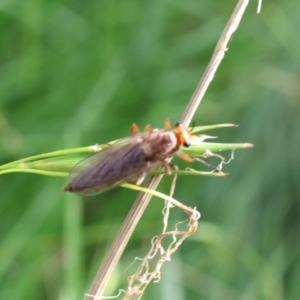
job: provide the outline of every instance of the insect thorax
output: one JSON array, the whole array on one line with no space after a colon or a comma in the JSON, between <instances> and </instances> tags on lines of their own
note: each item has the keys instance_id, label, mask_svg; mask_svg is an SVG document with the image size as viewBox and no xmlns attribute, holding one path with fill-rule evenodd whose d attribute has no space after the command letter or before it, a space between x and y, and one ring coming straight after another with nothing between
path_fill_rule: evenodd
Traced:
<instances>
[{"instance_id":1,"label":"insect thorax","mask_svg":"<svg viewBox=\"0 0 300 300\"><path fill-rule=\"evenodd\" d=\"M179 148L177 138L175 133L171 130L160 130L156 131L152 131L147 138L144 143L142 147L143 151L145 155L146 156L150 158L160 160L164 160L167 158L172 156L178 149Z\"/></svg>"}]
</instances>

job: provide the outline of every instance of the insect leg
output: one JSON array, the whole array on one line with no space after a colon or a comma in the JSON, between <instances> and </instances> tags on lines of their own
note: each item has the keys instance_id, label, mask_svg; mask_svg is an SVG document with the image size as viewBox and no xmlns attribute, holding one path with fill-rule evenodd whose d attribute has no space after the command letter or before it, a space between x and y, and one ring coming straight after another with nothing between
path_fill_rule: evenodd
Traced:
<instances>
[{"instance_id":1,"label":"insect leg","mask_svg":"<svg viewBox=\"0 0 300 300\"><path fill-rule=\"evenodd\" d=\"M165 169L165 173L168 175L171 175L172 173L171 169L169 164L166 164L164 168Z\"/></svg>"},{"instance_id":2,"label":"insect leg","mask_svg":"<svg viewBox=\"0 0 300 300\"><path fill-rule=\"evenodd\" d=\"M131 134L134 134L140 132L139 128L136 124L132 124L131 128L130 129Z\"/></svg>"},{"instance_id":3,"label":"insect leg","mask_svg":"<svg viewBox=\"0 0 300 300\"><path fill-rule=\"evenodd\" d=\"M179 150L176 152L176 155L180 157L182 159L189 162L193 162L194 160L195 159L191 157L187 154Z\"/></svg>"},{"instance_id":4,"label":"insect leg","mask_svg":"<svg viewBox=\"0 0 300 300\"><path fill-rule=\"evenodd\" d=\"M166 129L170 129L171 127L170 119L168 118L166 118L164 122L164 128Z\"/></svg>"},{"instance_id":5,"label":"insect leg","mask_svg":"<svg viewBox=\"0 0 300 300\"><path fill-rule=\"evenodd\" d=\"M171 167L172 168L176 169L174 170L178 170L178 169L177 165L175 165L167 161L163 162L162 166L164 169L166 174L168 175L172 175Z\"/></svg>"},{"instance_id":6,"label":"insect leg","mask_svg":"<svg viewBox=\"0 0 300 300\"><path fill-rule=\"evenodd\" d=\"M147 124L144 130L144 131L149 132L153 131L152 130L152 128L149 123L148 126Z\"/></svg>"},{"instance_id":7,"label":"insect leg","mask_svg":"<svg viewBox=\"0 0 300 300\"><path fill-rule=\"evenodd\" d=\"M177 155L182 159L190 162L197 161L203 164L214 171L215 171L219 172L220 170L216 167L206 162L206 161L199 158L195 158L195 157L193 158L188 155L180 150L176 152L176 156Z\"/></svg>"},{"instance_id":8,"label":"insect leg","mask_svg":"<svg viewBox=\"0 0 300 300\"><path fill-rule=\"evenodd\" d=\"M174 170L178 170L178 166L172 163L168 163L169 168L173 168Z\"/></svg>"}]
</instances>

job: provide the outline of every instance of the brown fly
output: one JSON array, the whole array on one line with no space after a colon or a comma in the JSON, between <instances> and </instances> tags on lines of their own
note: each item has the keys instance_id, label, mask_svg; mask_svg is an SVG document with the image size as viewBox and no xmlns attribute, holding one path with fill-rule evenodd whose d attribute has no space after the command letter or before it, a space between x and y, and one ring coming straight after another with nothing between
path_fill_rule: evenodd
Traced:
<instances>
[{"instance_id":1,"label":"brown fly","mask_svg":"<svg viewBox=\"0 0 300 300\"><path fill-rule=\"evenodd\" d=\"M126 182L131 182L137 180L136 184L141 184L145 176L150 172L159 168L163 168L167 174L171 174L171 165L168 160L174 155L176 155L187 161L194 161L188 155L179 150L180 146L189 147L191 143L191 138L190 131L180 123L176 124L174 129L171 128L170 121L166 118L164 129L152 129L149 125L145 128L145 132L140 132L138 127L134 123L131 127L131 136L121 140L101 151L83 160L77 164L71 172L68 185L63 190L83 194L93 194L100 193Z\"/></svg>"}]
</instances>

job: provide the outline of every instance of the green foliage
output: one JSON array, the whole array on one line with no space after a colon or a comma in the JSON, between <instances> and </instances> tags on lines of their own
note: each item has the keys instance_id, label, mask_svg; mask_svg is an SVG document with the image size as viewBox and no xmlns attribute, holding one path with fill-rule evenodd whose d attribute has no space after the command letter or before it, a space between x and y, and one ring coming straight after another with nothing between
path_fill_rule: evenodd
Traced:
<instances>
[{"instance_id":1,"label":"green foliage","mask_svg":"<svg viewBox=\"0 0 300 300\"><path fill-rule=\"evenodd\" d=\"M80 147L111 141L128 135L130 125L134 122L142 127L149 123L154 127L161 127L166 116L174 123L178 121L202 74L236 1L67 1L15 0L0 2L1 47L0 52L0 165L26 157L63 149ZM298 280L300 272L299 217L299 147L300 143L299 80L299 23L298 2L294 0L280 1L264 2L261 15L255 15L256 1L251 2L239 28L229 45L229 49L195 117L197 125L224 123L240 123L240 128L216 130L220 141L238 143L246 141L255 144L254 149L236 152L236 159L222 170L231 174L225 178L182 176L178 179L174 197L189 206L196 206L202 215L197 233L182 245L181 249L163 269L161 282L149 286L143 299L299 299L300 291ZM81 299L90 284L101 261L138 193L121 188L90 198L81 199L74 195L61 193L65 179L27 174L11 173L0 177L1 208L0 213L0 299ZM126 276L134 272L135 266L122 273L136 256L142 257L149 249L150 240L162 228L161 201L154 198L137 228L111 281L107 294L116 293L116 289L126 287ZM165 177L158 190L168 193L171 179ZM198 170L198 164L187 165ZM185 162L178 162L182 166L187 166Z\"/></svg>"}]
</instances>

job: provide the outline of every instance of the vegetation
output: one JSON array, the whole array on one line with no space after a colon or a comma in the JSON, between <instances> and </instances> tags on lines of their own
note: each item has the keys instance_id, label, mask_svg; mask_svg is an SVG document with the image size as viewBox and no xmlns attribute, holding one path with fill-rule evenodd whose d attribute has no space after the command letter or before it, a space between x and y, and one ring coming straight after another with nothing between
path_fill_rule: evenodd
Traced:
<instances>
[{"instance_id":1,"label":"vegetation","mask_svg":"<svg viewBox=\"0 0 300 300\"><path fill-rule=\"evenodd\" d=\"M162 127L165 116L177 123L210 58L216 43L237 1L98 1L76 1L16 0L0 2L1 39L0 50L0 165L26 157L63 149L81 147L108 142L128 135L130 126L133 122L142 127L149 123L154 127ZM188 206L195 207L202 213L197 232L186 241L163 268L161 282L149 285L142 299L211 299L273 299L299 299L300 291L298 280L300 272L299 205L300 194L299 183L300 108L299 101L299 17L297 0L264 2L261 14L256 16L256 1L251 2L239 28L229 45L229 49L195 117L196 125L239 123L239 128L218 129L211 134L219 136L218 141L234 143L249 142L256 145L252 150L236 151L234 160L222 169L231 176L217 177L179 176L174 197ZM0 214L0 299L82 299L119 228L137 195L136 191L120 188L89 198L63 193L65 178L12 173L0 176L1 209ZM136 257L142 257L149 251L149 242L162 228L162 201L154 197L134 234L110 282L107 295L117 294L117 289L126 287L127 276L135 272L138 262L126 270ZM158 190L168 194L172 178L165 177ZM184 169L188 162L174 161ZM191 167L206 170L195 162Z\"/></svg>"}]
</instances>

